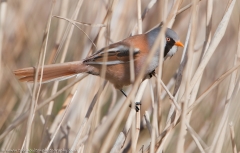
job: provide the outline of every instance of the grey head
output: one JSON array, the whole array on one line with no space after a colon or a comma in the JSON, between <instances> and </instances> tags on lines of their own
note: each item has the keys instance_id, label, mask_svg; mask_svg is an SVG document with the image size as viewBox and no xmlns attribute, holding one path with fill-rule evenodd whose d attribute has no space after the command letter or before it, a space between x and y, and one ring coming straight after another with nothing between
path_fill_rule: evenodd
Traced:
<instances>
[{"instance_id":1,"label":"grey head","mask_svg":"<svg viewBox=\"0 0 240 153\"><path fill-rule=\"evenodd\" d=\"M164 58L170 57L174 55L175 54L177 50L177 46L181 46L181 47L185 46L179 41L179 38L176 32L171 29L167 28L165 34L166 39L164 39L165 43L164 54ZM149 46L151 49L154 44L154 43L158 36L160 31L161 31L161 27L159 25L158 27L154 28L148 32L147 33L146 32L149 45ZM158 50L155 54L157 57L159 54L159 50L160 52L159 48Z\"/></svg>"},{"instance_id":2,"label":"grey head","mask_svg":"<svg viewBox=\"0 0 240 153\"><path fill-rule=\"evenodd\" d=\"M152 47L159 34L160 30L161 32L161 28L162 27L158 26L157 27L151 30L146 33L148 36L148 41L150 45L150 47ZM167 28L166 31L165 36L166 34L166 37L172 38L175 42L179 41L179 38L176 32L169 28Z\"/></svg>"},{"instance_id":3,"label":"grey head","mask_svg":"<svg viewBox=\"0 0 240 153\"><path fill-rule=\"evenodd\" d=\"M175 54L177 50L177 46L183 46L183 45L179 40L179 38L177 34L172 30L168 28L167 27L165 35L166 39L164 39L165 43L164 50L164 59L166 59L168 57L174 56L172 55ZM161 27L159 26L155 28L154 28L146 33L148 43L150 50L154 44L154 43L158 36L160 31L161 31ZM158 50L155 52L153 57L147 69L148 74L149 73L153 71L158 65L159 61L159 57L160 49L159 47Z\"/></svg>"}]
</instances>

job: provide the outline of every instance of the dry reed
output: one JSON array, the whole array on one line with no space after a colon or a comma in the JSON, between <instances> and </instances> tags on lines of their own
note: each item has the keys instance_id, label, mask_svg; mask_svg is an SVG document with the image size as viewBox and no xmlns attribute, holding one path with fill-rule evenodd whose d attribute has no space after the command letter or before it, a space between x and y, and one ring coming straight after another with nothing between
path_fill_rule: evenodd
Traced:
<instances>
[{"instance_id":1,"label":"dry reed","mask_svg":"<svg viewBox=\"0 0 240 153\"><path fill-rule=\"evenodd\" d=\"M45 0L40 1L28 0L21 1L7 0L0 3L0 102L0 125L1 129L0 142L1 151L9 151L15 149L33 150L37 149L42 150L59 149L78 152L135 152L177 152L181 153L206 152L231 152L236 153L240 151L240 132L239 111L240 59L240 2L236 0L180 0L174 1L138 0L134 1L124 0L110 0L106 1L94 0L51 1ZM119 41L133 34L146 32L161 22L163 29L159 35L147 59L140 75L136 77L135 83L123 89L128 95L127 99L109 83L98 77L84 74L71 79L52 83L39 84L35 81L33 85L29 83L20 83L11 72L15 69L34 65L38 69L45 64L77 60L81 60L101 48L113 42ZM174 29L185 44L185 49L179 48L177 53L173 57L163 61L163 57L159 62L159 66L156 70L158 75L142 82L143 72L157 49L163 50L164 29L168 27ZM140 111L136 113L134 107L129 109L129 105L139 101L142 103ZM131 79L135 78L133 72L133 62L131 62ZM105 76L106 65L100 75Z\"/></svg>"}]
</instances>

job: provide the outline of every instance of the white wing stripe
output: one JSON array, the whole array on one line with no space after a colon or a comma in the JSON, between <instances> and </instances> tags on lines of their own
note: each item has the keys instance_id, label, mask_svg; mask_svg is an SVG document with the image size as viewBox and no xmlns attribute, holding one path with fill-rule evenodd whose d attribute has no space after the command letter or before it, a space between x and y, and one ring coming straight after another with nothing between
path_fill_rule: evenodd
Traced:
<instances>
[{"instance_id":1,"label":"white wing stripe","mask_svg":"<svg viewBox=\"0 0 240 153\"><path fill-rule=\"evenodd\" d=\"M126 46L121 45L114 48L111 48L102 52L101 53L101 54L109 52L119 51L126 50L124 51L129 50L130 50L130 48ZM133 48L134 53L135 52L139 52L141 50L138 48Z\"/></svg>"},{"instance_id":2,"label":"white wing stripe","mask_svg":"<svg viewBox=\"0 0 240 153\"><path fill-rule=\"evenodd\" d=\"M115 61L101 62L97 62L91 61L93 62L88 62L85 64L99 65L104 65L102 64L108 65L112 65L119 64L128 63L126 62L121 61L117 60Z\"/></svg>"}]
</instances>

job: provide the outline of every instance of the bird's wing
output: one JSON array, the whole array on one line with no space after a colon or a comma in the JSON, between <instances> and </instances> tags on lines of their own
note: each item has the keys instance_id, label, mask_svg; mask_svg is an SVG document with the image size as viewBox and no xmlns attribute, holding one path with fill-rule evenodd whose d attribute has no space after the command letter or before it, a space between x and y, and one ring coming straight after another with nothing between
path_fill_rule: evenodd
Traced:
<instances>
[{"instance_id":1,"label":"bird's wing","mask_svg":"<svg viewBox=\"0 0 240 153\"><path fill-rule=\"evenodd\" d=\"M128 44L123 42L119 42L108 46L109 47L103 48L92 55L84 60L85 65L86 64L93 65L99 65L103 64L110 65L118 64L127 63L130 61L130 53L134 54L133 55L133 59L135 59L137 55L141 51L137 48L134 48L132 47ZM104 61L104 56L107 56L106 61Z\"/></svg>"}]
</instances>

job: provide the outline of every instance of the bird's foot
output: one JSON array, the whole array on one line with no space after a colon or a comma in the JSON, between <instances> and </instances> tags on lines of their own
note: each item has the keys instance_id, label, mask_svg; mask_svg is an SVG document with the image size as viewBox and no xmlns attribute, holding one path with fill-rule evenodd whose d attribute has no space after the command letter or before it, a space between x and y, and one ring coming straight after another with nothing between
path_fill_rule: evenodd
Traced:
<instances>
[{"instance_id":1,"label":"bird's foot","mask_svg":"<svg viewBox=\"0 0 240 153\"><path fill-rule=\"evenodd\" d=\"M141 105L141 102L135 102L135 109L137 113L140 109L138 106ZM127 97L127 94L121 89L120 88L121 93L126 97ZM155 71L151 72L155 74ZM131 104L128 106L131 107ZM150 75L150 74L149 73L149 75Z\"/></svg>"},{"instance_id":2,"label":"bird's foot","mask_svg":"<svg viewBox=\"0 0 240 153\"><path fill-rule=\"evenodd\" d=\"M141 102L135 102L135 109L137 113L140 109L141 108L137 107L141 105ZM131 107L131 104L128 106Z\"/></svg>"},{"instance_id":3,"label":"bird's foot","mask_svg":"<svg viewBox=\"0 0 240 153\"><path fill-rule=\"evenodd\" d=\"M154 77L156 74L154 69L150 74L149 72L149 76L151 79L153 75Z\"/></svg>"}]
</instances>

